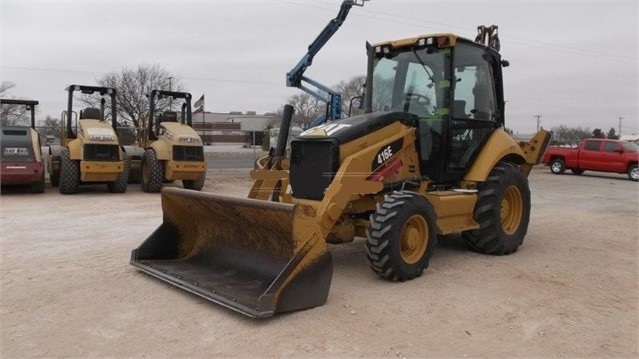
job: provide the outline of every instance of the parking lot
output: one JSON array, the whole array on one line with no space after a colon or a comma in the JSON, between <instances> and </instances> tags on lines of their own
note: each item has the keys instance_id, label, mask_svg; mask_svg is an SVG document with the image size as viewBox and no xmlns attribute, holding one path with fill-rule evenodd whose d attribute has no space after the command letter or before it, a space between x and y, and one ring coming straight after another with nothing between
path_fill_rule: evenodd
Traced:
<instances>
[{"instance_id":1,"label":"parking lot","mask_svg":"<svg viewBox=\"0 0 639 359\"><path fill-rule=\"evenodd\" d=\"M225 357L236 356L409 357L539 357L637 357L638 319L638 186L626 176L588 172L580 176L551 174L546 167L537 167L530 176L533 207L528 234L518 253L497 258L468 251L459 236L442 237L429 266L422 277L402 283L385 282L369 269L362 240L332 247L335 272L327 304L323 306L263 320L249 319L136 271L129 263L130 252L154 231L162 221L160 195L143 193L138 185L131 185L125 194L110 194L101 186L85 186L78 195L63 196L49 186L43 195L8 191L0 196L0 288L1 356L5 358L28 357ZM251 183L246 170L233 169L210 171L204 190L234 196L245 196Z\"/></svg>"}]
</instances>

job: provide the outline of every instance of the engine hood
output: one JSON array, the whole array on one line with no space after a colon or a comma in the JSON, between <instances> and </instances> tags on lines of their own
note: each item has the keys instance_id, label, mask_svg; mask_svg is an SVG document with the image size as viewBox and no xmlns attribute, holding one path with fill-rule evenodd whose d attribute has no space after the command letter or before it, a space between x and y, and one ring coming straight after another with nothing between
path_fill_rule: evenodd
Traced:
<instances>
[{"instance_id":1,"label":"engine hood","mask_svg":"<svg viewBox=\"0 0 639 359\"><path fill-rule=\"evenodd\" d=\"M407 125L414 126L418 118L412 114L404 112L375 112L351 117L326 123L306 130L297 136L297 140L316 140L333 139L342 144L346 143L378 130L395 122L399 121Z\"/></svg>"}]
</instances>

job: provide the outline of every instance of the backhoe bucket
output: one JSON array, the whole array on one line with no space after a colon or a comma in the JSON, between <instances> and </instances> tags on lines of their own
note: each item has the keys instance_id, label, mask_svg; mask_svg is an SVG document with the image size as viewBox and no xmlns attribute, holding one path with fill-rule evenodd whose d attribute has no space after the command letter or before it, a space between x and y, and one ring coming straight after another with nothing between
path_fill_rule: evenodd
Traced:
<instances>
[{"instance_id":1,"label":"backhoe bucket","mask_svg":"<svg viewBox=\"0 0 639 359\"><path fill-rule=\"evenodd\" d=\"M275 313L303 309L321 305L326 302L332 276L332 258L324 240L315 234L313 217L296 205L249 199L228 197L177 188L165 188L162 193L163 223L141 246L132 251L131 264L145 272L209 300L251 317L269 317Z\"/></svg>"}]
</instances>

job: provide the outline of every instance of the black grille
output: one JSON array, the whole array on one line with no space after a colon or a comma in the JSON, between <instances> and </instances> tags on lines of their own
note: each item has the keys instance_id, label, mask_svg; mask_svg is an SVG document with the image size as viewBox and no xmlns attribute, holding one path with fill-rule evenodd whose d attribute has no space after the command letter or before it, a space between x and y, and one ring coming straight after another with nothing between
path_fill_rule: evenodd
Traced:
<instances>
[{"instance_id":1,"label":"black grille","mask_svg":"<svg viewBox=\"0 0 639 359\"><path fill-rule=\"evenodd\" d=\"M84 160L91 161L119 161L119 145L93 144L85 144L84 147Z\"/></svg>"},{"instance_id":2,"label":"black grille","mask_svg":"<svg viewBox=\"0 0 639 359\"><path fill-rule=\"evenodd\" d=\"M204 161L203 147L191 146L173 146L173 160L180 161Z\"/></svg>"},{"instance_id":3,"label":"black grille","mask_svg":"<svg viewBox=\"0 0 639 359\"><path fill-rule=\"evenodd\" d=\"M291 148L290 183L293 195L296 198L319 200L323 198L325 190L328 188L339 166L339 146L335 140L317 140L315 141L292 141Z\"/></svg>"},{"instance_id":4,"label":"black grille","mask_svg":"<svg viewBox=\"0 0 639 359\"><path fill-rule=\"evenodd\" d=\"M3 135L14 136L27 136L27 130L17 130L9 129L7 130L2 130Z\"/></svg>"}]
</instances>

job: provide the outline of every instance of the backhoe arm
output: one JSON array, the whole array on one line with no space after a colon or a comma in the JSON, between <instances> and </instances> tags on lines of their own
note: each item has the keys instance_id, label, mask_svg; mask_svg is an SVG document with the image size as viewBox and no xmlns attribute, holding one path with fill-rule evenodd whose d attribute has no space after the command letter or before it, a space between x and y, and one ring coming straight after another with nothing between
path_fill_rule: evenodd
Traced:
<instances>
[{"instance_id":1,"label":"backhoe arm","mask_svg":"<svg viewBox=\"0 0 639 359\"><path fill-rule=\"evenodd\" d=\"M363 6L365 0L344 0L336 17L330 21L318 36L309 46L307 52L293 68L286 74L286 83L287 87L297 87L319 100L328 104L326 120L332 120L341 118L341 97L340 93L311 79L304 76L304 72L312 63L314 57L328 41L338 30L345 20L352 6ZM318 92L325 92L328 96L326 97Z\"/></svg>"}]
</instances>

